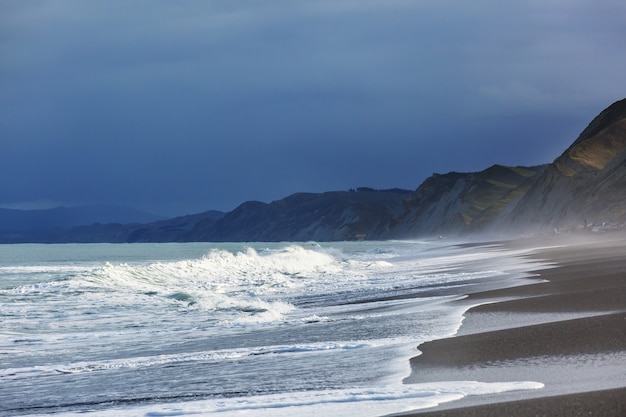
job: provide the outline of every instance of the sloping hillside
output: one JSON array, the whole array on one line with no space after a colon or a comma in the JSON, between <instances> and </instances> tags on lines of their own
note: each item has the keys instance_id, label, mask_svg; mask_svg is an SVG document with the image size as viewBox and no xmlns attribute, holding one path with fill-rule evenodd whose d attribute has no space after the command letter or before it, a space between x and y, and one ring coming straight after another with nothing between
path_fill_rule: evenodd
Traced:
<instances>
[{"instance_id":1,"label":"sloping hillside","mask_svg":"<svg viewBox=\"0 0 626 417\"><path fill-rule=\"evenodd\" d=\"M510 215L497 222L496 226L501 227L507 225L515 230L526 230L526 232L539 232L547 230L565 231L583 227L591 228L600 226L623 227L626 222L626 98L613 104L598 115L567 150L550 165L533 186L511 211Z\"/></svg>"},{"instance_id":2,"label":"sloping hillside","mask_svg":"<svg viewBox=\"0 0 626 417\"><path fill-rule=\"evenodd\" d=\"M424 181L412 195L405 202L405 211L381 237L390 238L448 234L461 234L482 229L501 213L513 202L517 201L529 188L546 166L532 167L511 167L495 165L479 173L461 173L435 174Z\"/></svg>"},{"instance_id":3,"label":"sloping hillside","mask_svg":"<svg viewBox=\"0 0 626 417\"><path fill-rule=\"evenodd\" d=\"M375 190L366 188L350 191L341 191L321 193L298 193L268 204L260 202L246 202L219 220L214 227L195 237L199 240L218 241L304 241L315 240L322 241L368 239L381 234L381 228L385 228L391 220L402 212L403 200L410 192L405 190Z\"/></svg>"}]
</instances>

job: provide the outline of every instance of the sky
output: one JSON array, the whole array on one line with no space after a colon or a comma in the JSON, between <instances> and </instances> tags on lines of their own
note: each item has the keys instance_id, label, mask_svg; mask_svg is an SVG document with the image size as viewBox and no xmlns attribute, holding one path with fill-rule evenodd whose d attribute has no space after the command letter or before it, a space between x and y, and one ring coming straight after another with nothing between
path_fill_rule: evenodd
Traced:
<instances>
[{"instance_id":1,"label":"sky","mask_svg":"<svg viewBox=\"0 0 626 417\"><path fill-rule=\"evenodd\" d=\"M626 3L622 0L531 0L508 2L497 0L178 0L0 0L0 207L37 208L91 204L127 205L167 217L211 210L230 211L246 200L274 201L296 192L319 192L360 187L414 189L432 173L479 171L497 163L507 165L535 165L550 162L564 151L598 112L626 95Z\"/></svg>"}]
</instances>

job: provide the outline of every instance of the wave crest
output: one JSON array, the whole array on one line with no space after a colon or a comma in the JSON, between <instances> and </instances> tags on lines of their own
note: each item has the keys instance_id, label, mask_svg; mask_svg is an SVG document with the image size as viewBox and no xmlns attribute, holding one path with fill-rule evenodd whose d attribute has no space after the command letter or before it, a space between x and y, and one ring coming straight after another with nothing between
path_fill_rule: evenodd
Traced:
<instances>
[{"instance_id":1,"label":"wave crest","mask_svg":"<svg viewBox=\"0 0 626 417\"><path fill-rule=\"evenodd\" d=\"M80 293L108 292L110 303L118 305L141 304L167 305L171 308L177 309L227 313L220 321L225 324L255 322L269 322L278 320L295 308L283 299L301 291L312 280L329 280L334 276L345 274L345 265L333 255L317 248L311 249L296 245L281 248L256 250L250 247L234 252L215 248L201 258L178 261L137 264L122 263L118 264L107 263L82 274L75 274L70 281L57 281L20 289L21 292Z\"/></svg>"}]
</instances>

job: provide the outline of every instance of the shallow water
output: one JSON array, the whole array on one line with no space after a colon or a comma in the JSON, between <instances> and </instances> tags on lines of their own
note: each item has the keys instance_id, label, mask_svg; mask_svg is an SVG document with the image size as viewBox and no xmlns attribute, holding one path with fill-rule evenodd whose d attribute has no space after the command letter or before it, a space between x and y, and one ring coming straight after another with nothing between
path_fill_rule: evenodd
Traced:
<instances>
[{"instance_id":1,"label":"shallow water","mask_svg":"<svg viewBox=\"0 0 626 417\"><path fill-rule=\"evenodd\" d=\"M375 415L419 408L471 395L541 387L533 382L497 383L449 382L425 386L400 383L409 372L408 358L417 354L417 344L456 333L466 307L450 304L476 285L497 285L530 270L527 259L493 246L467 248L436 242L381 242L274 244L213 244L205 243L171 244L0 245L0 403L0 415L78 414L111 415L236 415L254 410L254 415Z\"/></svg>"}]
</instances>

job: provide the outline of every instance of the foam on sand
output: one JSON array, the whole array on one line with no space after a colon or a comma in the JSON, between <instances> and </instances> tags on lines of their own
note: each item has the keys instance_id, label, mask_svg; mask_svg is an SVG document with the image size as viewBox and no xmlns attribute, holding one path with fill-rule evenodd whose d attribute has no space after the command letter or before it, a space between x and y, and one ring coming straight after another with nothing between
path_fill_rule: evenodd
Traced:
<instances>
[{"instance_id":1,"label":"foam on sand","mask_svg":"<svg viewBox=\"0 0 626 417\"><path fill-rule=\"evenodd\" d=\"M111 409L103 411L58 414L59 417L72 417L96 415L104 417L114 416L121 417L139 416L150 417L185 416L253 415L257 417L290 417L296 415L302 417L329 415L335 417L374 416L433 407L439 404L460 399L467 396L499 393L518 390L539 389L544 385L536 382L506 382L490 383L467 381L455 381L426 384L405 385L371 388L363 388L285 393L237 398L225 398L202 400L189 402L165 403L121 409Z\"/></svg>"}]
</instances>

